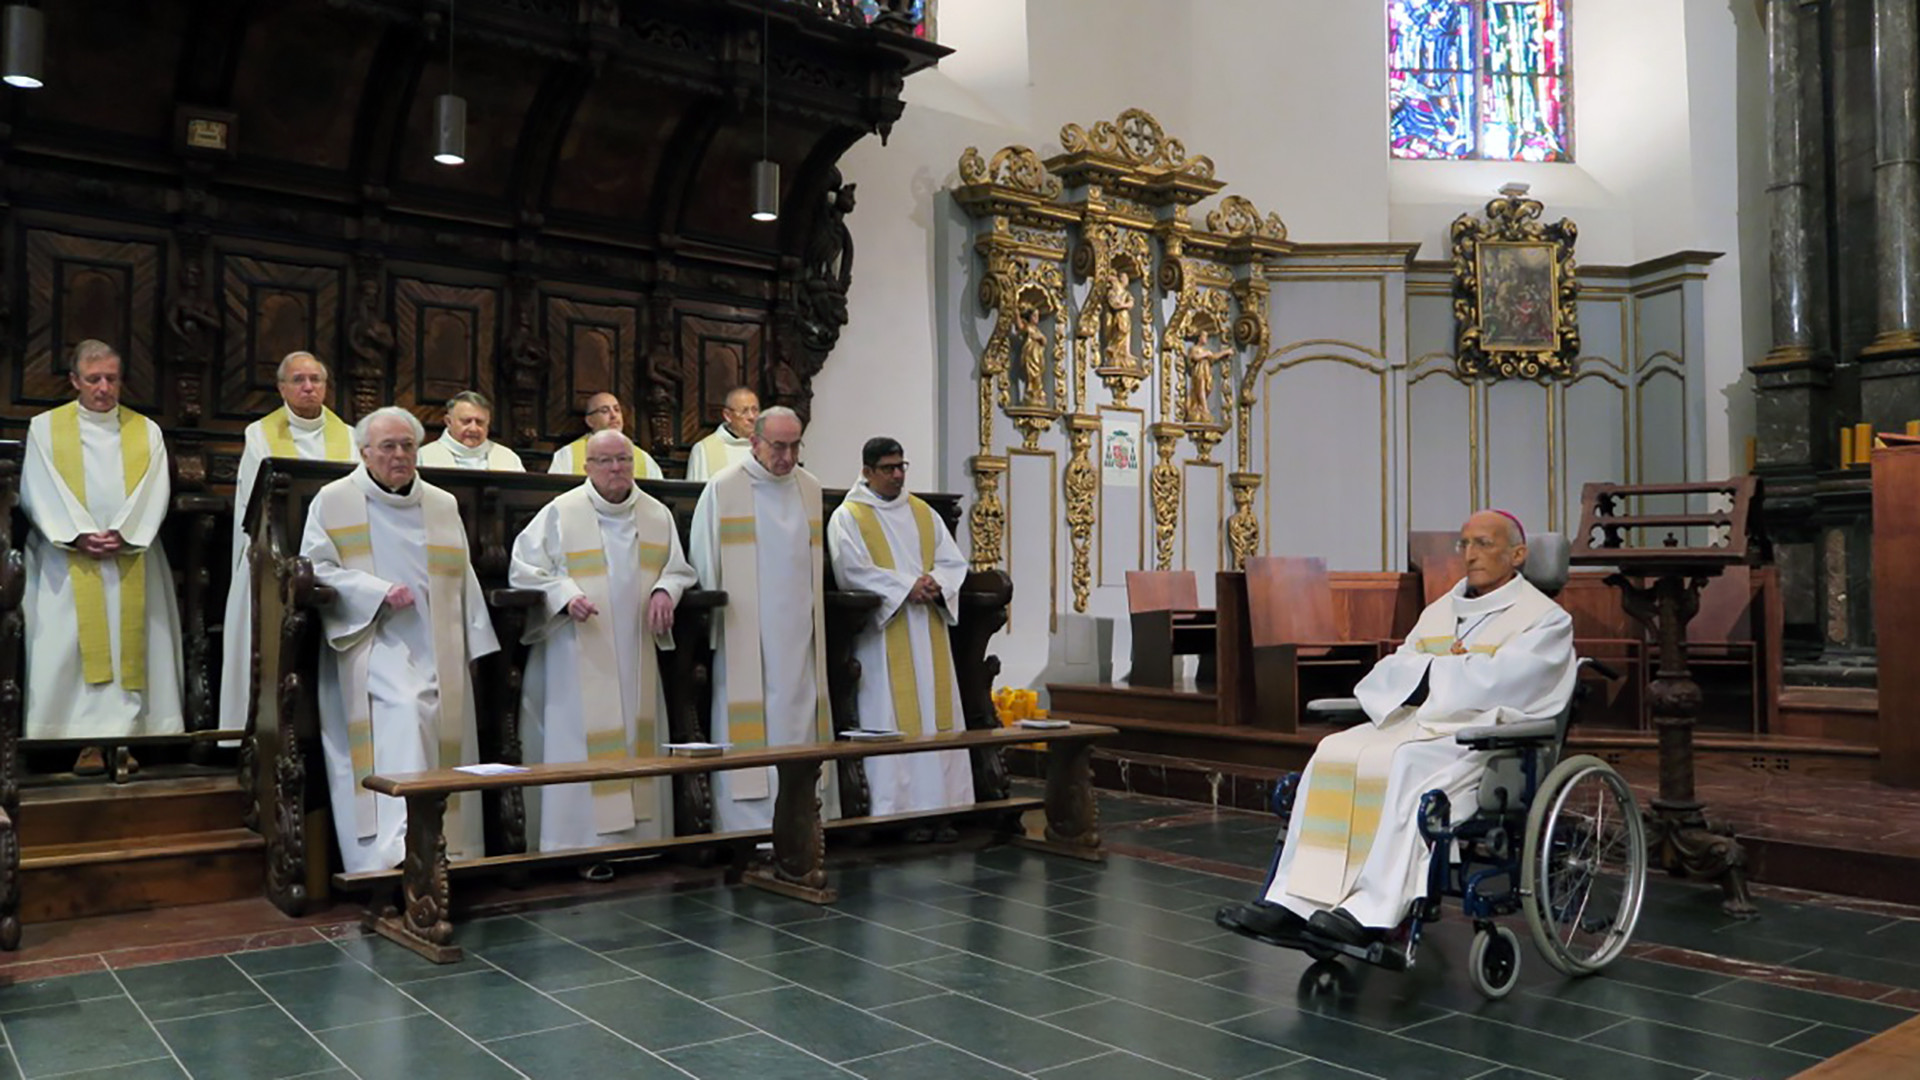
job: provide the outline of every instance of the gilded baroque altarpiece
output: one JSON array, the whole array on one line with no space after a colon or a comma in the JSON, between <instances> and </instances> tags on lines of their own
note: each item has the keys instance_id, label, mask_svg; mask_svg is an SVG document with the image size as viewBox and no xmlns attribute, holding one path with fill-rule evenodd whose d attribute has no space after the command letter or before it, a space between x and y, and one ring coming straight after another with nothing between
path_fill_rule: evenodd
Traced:
<instances>
[{"instance_id":1,"label":"gilded baroque altarpiece","mask_svg":"<svg viewBox=\"0 0 1920 1080\"><path fill-rule=\"evenodd\" d=\"M1259 523L1252 506L1263 476L1248 437L1261 363L1268 353L1269 266L1290 250L1284 223L1237 195L1226 195L1195 225L1196 206L1225 190L1208 156L1191 154L1149 114L1129 108L1113 120L1061 128L1061 152L1044 159L1028 147L1013 144L988 155L969 147L961 157L955 199L973 221L975 292L982 317L992 322L976 357L978 449L968 462L976 492L969 520L975 569L999 568L1007 557L1006 514L999 488L1012 454L1035 451L1056 424L1067 439L1067 461L1062 472L1074 611L1087 611L1100 468L1093 457L1103 411L1138 413L1146 423L1154 460L1146 484L1152 519L1152 568L1171 569L1183 511L1183 464L1216 467L1215 453L1226 455L1234 512L1221 523L1233 568L1259 549ZM998 415L1010 422L1011 440L996 438Z\"/></svg>"}]
</instances>

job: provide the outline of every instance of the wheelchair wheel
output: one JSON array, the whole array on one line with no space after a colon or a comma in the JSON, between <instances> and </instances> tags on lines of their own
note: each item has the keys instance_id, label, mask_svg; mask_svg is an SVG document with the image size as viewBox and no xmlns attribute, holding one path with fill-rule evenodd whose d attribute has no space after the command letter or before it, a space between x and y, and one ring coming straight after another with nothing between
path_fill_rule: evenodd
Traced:
<instances>
[{"instance_id":1,"label":"wheelchair wheel","mask_svg":"<svg viewBox=\"0 0 1920 1080\"><path fill-rule=\"evenodd\" d=\"M1583 754L1563 761L1546 777L1529 810L1521 875L1522 906L1537 948L1553 967L1567 975L1585 975L1602 969L1624 950L1638 920L1645 886L1647 853L1644 826L1631 791L1619 774L1600 759Z\"/></svg>"},{"instance_id":2,"label":"wheelchair wheel","mask_svg":"<svg viewBox=\"0 0 1920 1080\"><path fill-rule=\"evenodd\" d=\"M1485 997L1495 1000L1505 997L1516 986L1521 962L1518 936L1506 926L1496 925L1476 932L1469 954L1469 974L1475 989Z\"/></svg>"}]
</instances>

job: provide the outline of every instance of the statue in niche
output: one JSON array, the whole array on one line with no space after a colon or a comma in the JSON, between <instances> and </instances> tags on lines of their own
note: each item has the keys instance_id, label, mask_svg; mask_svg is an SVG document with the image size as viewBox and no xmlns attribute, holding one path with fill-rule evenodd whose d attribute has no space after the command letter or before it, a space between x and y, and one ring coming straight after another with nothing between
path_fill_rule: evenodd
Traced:
<instances>
[{"instance_id":1,"label":"statue in niche","mask_svg":"<svg viewBox=\"0 0 1920 1080\"><path fill-rule=\"evenodd\" d=\"M822 360L833 347L848 319L847 294L850 287L854 251L852 236L845 217L855 208L857 184L843 183L837 169L830 176L827 202L813 224L806 243L800 298L800 318L804 346Z\"/></svg>"},{"instance_id":2,"label":"statue in niche","mask_svg":"<svg viewBox=\"0 0 1920 1080\"><path fill-rule=\"evenodd\" d=\"M1133 308L1135 302L1130 291L1131 274L1122 270L1117 272L1110 284L1105 301L1106 311L1106 335L1105 350L1107 367L1130 368L1139 366L1131 353Z\"/></svg>"},{"instance_id":3,"label":"statue in niche","mask_svg":"<svg viewBox=\"0 0 1920 1080\"><path fill-rule=\"evenodd\" d=\"M354 373L363 378L379 377L395 348L396 339L392 326L380 316L380 283L378 269L362 272L358 285L359 294L352 323L349 328L349 346L363 369ZM362 373L369 367L372 373Z\"/></svg>"},{"instance_id":4,"label":"statue in niche","mask_svg":"<svg viewBox=\"0 0 1920 1080\"><path fill-rule=\"evenodd\" d=\"M1022 403L1031 407L1042 408L1046 407L1046 335L1040 324L1040 309L1035 306L1026 308L1022 316L1020 333L1022 337L1020 356L1024 385Z\"/></svg>"},{"instance_id":5,"label":"statue in niche","mask_svg":"<svg viewBox=\"0 0 1920 1080\"><path fill-rule=\"evenodd\" d=\"M1185 418L1189 423L1209 425L1216 423L1212 407L1215 365L1232 356L1232 350L1223 344L1213 348L1208 347L1216 335L1209 328L1197 334L1188 344L1185 355L1188 370Z\"/></svg>"}]
</instances>

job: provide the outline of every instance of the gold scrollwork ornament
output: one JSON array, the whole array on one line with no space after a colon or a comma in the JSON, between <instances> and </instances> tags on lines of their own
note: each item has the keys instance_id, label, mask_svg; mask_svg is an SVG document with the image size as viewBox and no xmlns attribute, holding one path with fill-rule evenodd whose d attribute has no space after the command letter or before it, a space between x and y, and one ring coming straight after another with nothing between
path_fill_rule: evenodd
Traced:
<instances>
[{"instance_id":1,"label":"gold scrollwork ornament","mask_svg":"<svg viewBox=\"0 0 1920 1080\"><path fill-rule=\"evenodd\" d=\"M1090 546L1095 514L1096 471L1090 460L1091 439L1100 424L1097 417L1075 415L1068 418L1070 445L1070 458L1064 473L1067 521L1072 552L1070 579L1075 612L1086 612L1090 593Z\"/></svg>"},{"instance_id":2,"label":"gold scrollwork ornament","mask_svg":"<svg viewBox=\"0 0 1920 1080\"><path fill-rule=\"evenodd\" d=\"M1581 343L1577 317L1578 284L1573 255L1578 228L1567 218L1551 225L1541 223L1542 203L1525 197L1525 185L1510 185L1486 205L1486 221L1463 214L1451 226L1458 371L1469 378L1565 379L1573 376Z\"/></svg>"},{"instance_id":3,"label":"gold scrollwork ornament","mask_svg":"<svg viewBox=\"0 0 1920 1080\"><path fill-rule=\"evenodd\" d=\"M1235 509L1226 524L1233 569L1243 570L1247 559L1258 552L1260 541L1260 524L1253 508L1253 500L1262 480L1260 473L1234 472L1228 477Z\"/></svg>"}]
</instances>

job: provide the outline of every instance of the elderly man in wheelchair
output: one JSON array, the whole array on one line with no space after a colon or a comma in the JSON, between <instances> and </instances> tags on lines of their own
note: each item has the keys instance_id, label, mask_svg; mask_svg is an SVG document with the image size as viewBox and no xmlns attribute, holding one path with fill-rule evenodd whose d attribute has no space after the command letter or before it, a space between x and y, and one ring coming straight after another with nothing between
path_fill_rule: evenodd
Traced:
<instances>
[{"instance_id":1,"label":"elderly man in wheelchair","mask_svg":"<svg viewBox=\"0 0 1920 1080\"><path fill-rule=\"evenodd\" d=\"M1443 896L1458 896L1477 930L1469 969L1476 987L1489 997L1504 996L1518 979L1518 937L1493 919L1522 910L1539 949L1555 968L1573 976L1597 972L1624 949L1637 917L1645 878L1645 839L1630 789L1610 767L1592 756L1558 760L1579 680L1571 617L1534 582L1556 593L1567 577L1565 539L1554 535L1530 551L1519 519L1503 511L1481 511L1467 520L1458 539L1466 577L1422 613L1407 641L1359 682L1353 700L1309 706L1323 716L1348 711L1365 722L1322 739L1306 769L1276 786L1274 808L1287 822L1269 878L1259 899L1219 909L1215 921L1236 933L1326 959L1341 955L1392 968L1410 967L1423 925L1438 918Z\"/></svg>"}]
</instances>

